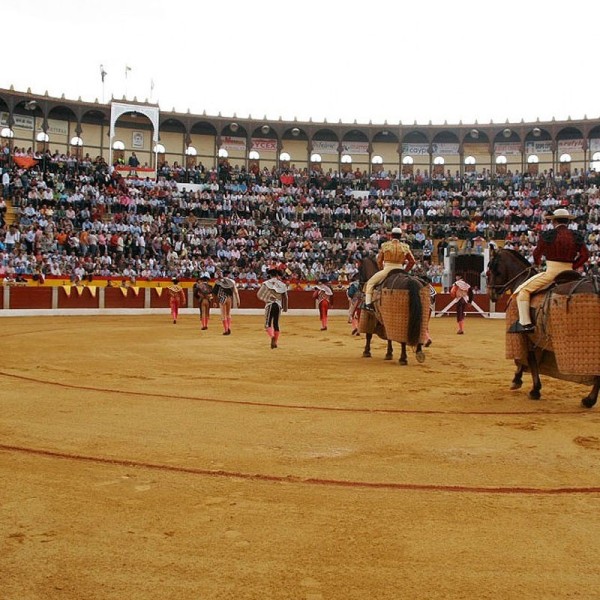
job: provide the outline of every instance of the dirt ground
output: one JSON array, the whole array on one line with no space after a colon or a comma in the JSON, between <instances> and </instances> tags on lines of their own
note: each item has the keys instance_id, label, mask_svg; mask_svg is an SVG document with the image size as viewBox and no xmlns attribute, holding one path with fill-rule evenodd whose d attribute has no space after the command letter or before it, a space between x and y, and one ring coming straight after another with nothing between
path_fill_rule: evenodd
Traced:
<instances>
[{"instance_id":1,"label":"dirt ground","mask_svg":"<svg viewBox=\"0 0 600 600\"><path fill-rule=\"evenodd\" d=\"M545 378L542 401L528 400L529 378L521 391L508 392L513 366L504 357L504 321L468 318L465 336L457 336L452 317L432 321L433 342L422 365L410 354L408 367L384 359L384 342L376 340L372 359L361 358L364 337L354 338L344 317L335 316L324 333L315 317L283 315L280 348L271 350L259 316L234 316L231 336L223 336L216 315L201 333L197 315L183 315L175 326L167 316L31 317L2 319L0 386L0 600L180 600L515 599L600 598L600 408L579 408L586 387Z\"/></svg>"}]
</instances>

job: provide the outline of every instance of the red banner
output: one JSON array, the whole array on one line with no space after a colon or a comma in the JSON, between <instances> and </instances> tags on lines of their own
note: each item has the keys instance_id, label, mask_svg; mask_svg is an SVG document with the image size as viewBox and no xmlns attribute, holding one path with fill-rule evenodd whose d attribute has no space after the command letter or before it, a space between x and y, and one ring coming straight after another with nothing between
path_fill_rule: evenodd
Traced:
<instances>
[{"instance_id":1,"label":"red banner","mask_svg":"<svg viewBox=\"0 0 600 600\"><path fill-rule=\"evenodd\" d=\"M20 167L26 169L30 168L38 163L38 160L30 156L14 156L13 159L15 164Z\"/></svg>"}]
</instances>

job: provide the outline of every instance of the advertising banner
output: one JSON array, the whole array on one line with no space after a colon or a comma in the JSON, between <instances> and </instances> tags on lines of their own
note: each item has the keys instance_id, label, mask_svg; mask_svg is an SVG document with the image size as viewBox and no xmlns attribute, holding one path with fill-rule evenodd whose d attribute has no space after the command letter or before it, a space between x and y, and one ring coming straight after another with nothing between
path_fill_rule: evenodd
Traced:
<instances>
[{"instance_id":1,"label":"advertising banner","mask_svg":"<svg viewBox=\"0 0 600 600\"><path fill-rule=\"evenodd\" d=\"M277 152L277 140L273 139L263 138L252 138L252 149L261 152L259 151Z\"/></svg>"},{"instance_id":2,"label":"advertising banner","mask_svg":"<svg viewBox=\"0 0 600 600\"><path fill-rule=\"evenodd\" d=\"M500 142L494 144L494 152L497 156L502 155L509 156L520 155L520 144L517 142Z\"/></svg>"},{"instance_id":3,"label":"advertising banner","mask_svg":"<svg viewBox=\"0 0 600 600\"><path fill-rule=\"evenodd\" d=\"M334 141L313 141L313 153L338 154L338 142Z\"/></svg>"},{"instance_id":4,"label":"advertising banner","mask_svg":"<svg viewBox=\"0 0 600 600\"><path fill-rule=\"evenodd\" d=\"M525 143L525 150L526 154L545 154L552 153L552 141L540 141L532 142L530 141Z\"/></svg>"},{"instance_id":5,"label":"advertising banner","mask_svg":"<svg viewBox=\"0 0 600 600\"><path fill-rule=\"evenodd\" d=\"M423 156L428 154L429 145L425 143L402 143L402 155Z\"/></svg>"},{"instance_id":6,"label":"advertising banner","mask_svg":"<svg viewBox=\"0 0 600 600\"><path fill-rule=\"evenodd\" d=\"M368 155L368 149L369 145L368 142L342 142L342 152L346 154L353 155Z\"/></svg>"},{"instance_id":7,"label":"advertising banner","mask_svg":"<svg viewBox=\"0 0 600 600\"><path fill-rule=\"evenodd\" d=\"M437 155L455 155L459 153L459 143L432 143L432 154Z\"/></svg>"},{"instance_id":8,"label":"advertising banner","mask_svg":"<svg viewBox=\"0 0 600 600\"><path fill-rule=\"evenodd\" d=\"M245 151L246 149L246 138L227 136L223 136L222 139L221 148L226 150Z\"/></svg>"}]
</instances>

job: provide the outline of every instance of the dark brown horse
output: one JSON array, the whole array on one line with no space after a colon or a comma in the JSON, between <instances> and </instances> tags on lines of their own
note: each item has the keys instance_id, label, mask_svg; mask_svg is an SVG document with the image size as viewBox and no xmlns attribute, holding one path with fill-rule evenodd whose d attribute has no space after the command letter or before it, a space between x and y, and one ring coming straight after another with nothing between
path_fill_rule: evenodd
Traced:
<instances>
[{"instance_id":1,"label":"dark brown horse","mask_svg":"<svg viewBox=\"0 0 600 600\"><path fill-rule=\"evenodd\" d=\"M541 385L540 373L559 379L573 381L592 385L591 392L581 400L583 407L590 408L595 405L600 389L600 373L571 374L559 371L553 343L553 336L562 338L569 333L561 329L560 321L554 327L550 327L553 311L558 311L557 302L552 300L562 296L567 298L567 302L577 294L600 295L600 286L596 277L581 277L572 271L561 275L555 283L532 297L531 303L536 313L536 332L529 334L507 334L507 355L514 356L520 354L519 344L523 347L522 355L513 358L517 367L510 389L519 389L522 385L522 376L524 371L530 369L534 386L529 393L530 399L539 399L541 395ZM497 249L491 255L487 273L488 291L491 300L495 302L506 292L512 292L522 283L538 271L520 254L514 250ZM515 312L512 302L507 309L507 316ZM568 345L572 349L573 338ZM599 313L594 319L600 319Z\"/></svg>"},{"instance_id":2,"label":"dark brown horse","mask_svg":"<svg viewBox=\"0 0 600 600\"><path fill-rule=\"evenodd\" d=\"M421 336L424 311L420 292L425 284L416 277L410 275L400 270L391 272L381 285L381 290L406 290L408 294L408 325L406 339L393 339L401 344L401 353L398 364L408 365L407 345L415 347L417 362L423 362L425 358ZM361 311L360 327L361 331L366 334L366 342L362 357L371 358L371 339L374 334L387 341L387 348L385 360L391 360L393 356L392 340L388 336L387 331L391 331L390 322L386 330L385 311L379 310L386 299L376 293L373 297L377 312ZM359 277L363 286L378 269L376 261L370 257L366 257L359 262Z\"/></svg>"}]
</instances>

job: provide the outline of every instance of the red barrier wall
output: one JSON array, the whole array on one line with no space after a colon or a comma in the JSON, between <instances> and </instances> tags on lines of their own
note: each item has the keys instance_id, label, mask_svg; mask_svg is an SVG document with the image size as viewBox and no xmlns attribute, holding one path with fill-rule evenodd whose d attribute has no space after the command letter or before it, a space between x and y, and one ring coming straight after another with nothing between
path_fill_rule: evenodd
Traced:
<instances>
[{"instance_id":1,"label":"red barrier wall","mask_svg":"<svg viewBox=\"0 0 600 600\"><path fill-rule=\"evenodd\" d=\"M108 309L143 309L145 305L145 296L148 289L150 296L150 308L169 308L169 295L164 289L160 297L154 288L140 288L137 296L133 289L128 289L125 296L119 286L102 288L105 295L104 307ZM52 308L52 287L28 287L10 286L10 309L44 309L48 310ZM97 288L95 298L89 288L84 288L80 295L74 286L68 296L62 286L58 290L58 309L98 309L101 288ZM289 309L316 309L312 291L297 291L289 291ZM259 309L265 306L256 296L256 290L240 290L240 309ZM332 308L344 310L348 308L348 301L345 291L334 291ZM436 297L436 311L442 311L452 300L451 295L439 293ZM475 295L475 302L485 312L490 311L490 302L487 294ZM511 295L505 295L495 304L495 312L504 312ZM467 312L477 313L476 309L467 305ZM3 295L0 293L0 309L4 308ZM191 307L198 309L198 303L194 300ZM184 290L188 299L188 289ZM449 313L455 312L452 306Z\"/></svg>"},{"instance_id":2,"label":"red barrier wall","mask_svg":"<svg viewBox=\"0 0 600 600\"><path fill-rule=\"evenodd\" d=\"M34 288L10 286L10 309L52 309L52 288L43 288L45 287ZM4 308L4 303L1 307ZM3 293L2 298L3 301Z\"/></svg>"},{"instance_id":3,"label":"red barrier wall","mask_svg":"<svg viewBox=\"0 0 600 600\"><path fill-rule=\"evenodd\" d=\"M132 308L139 309L144 308L145 298L144 290L140 289L138 294L136 295L133 289L127 289L127 293L125 296L120 288L115 288L109 287L105 289L105 308Z\"/></svg>"},{"instance_id":4,"label":"red barrier wall","mask_svg":"<svg viewBox=\"0 0 600 600\"><path fill-rule=\"evenodd\" d=\"M86 309L99 308L99 290L96 291L96 295L95 299L89 289L83 288L80 296L79 292L72 287L69 296L63 288L58 288L58 307L65 309Z\"/></svg>"},{"instance_id":5,"label":"red barrier wall","mask_svg":"<svg viewBox=\"0 0 600 600\"><path fill-rule=\"evenodd\" d=\"M159 296L155 288L150 290L150 308L169 308L169 293L163 288L162 294ZM188 297L187 294L187 290L184 290L186 297L186 302Z\"/></svg>"}]
</instances>

